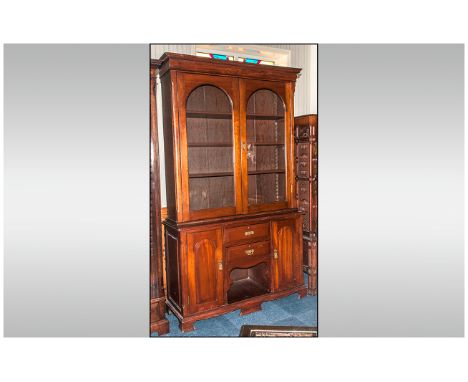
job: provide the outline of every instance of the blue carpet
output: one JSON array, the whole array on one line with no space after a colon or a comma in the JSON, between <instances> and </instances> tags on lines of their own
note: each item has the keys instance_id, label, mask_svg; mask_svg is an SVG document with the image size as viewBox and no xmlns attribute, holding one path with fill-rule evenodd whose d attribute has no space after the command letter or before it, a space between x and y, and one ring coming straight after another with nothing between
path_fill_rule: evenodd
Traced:
<instances>
[{"instance_id":1,"label":"blue carpet","mask_svg":"<svg viewBox=\"0 0 468 382\"><path fill-rule=\"evenodd\" d=\"M170 327L170 332L162 337L235 337L239 336L241 326L246 324L255 325L303 326L317 326L317 296L307 296L300 300L296 293L287 297L280 299L262 303L262 311L255 312L244 316L239 315L240 309L223 315L204 320L197 321L194 326L195 330L191 332L183 333L179 330L178 321L172 312L167 315ZM153 333L152 336L157 336L157 333Z\"/></svg>"}]
</instances>

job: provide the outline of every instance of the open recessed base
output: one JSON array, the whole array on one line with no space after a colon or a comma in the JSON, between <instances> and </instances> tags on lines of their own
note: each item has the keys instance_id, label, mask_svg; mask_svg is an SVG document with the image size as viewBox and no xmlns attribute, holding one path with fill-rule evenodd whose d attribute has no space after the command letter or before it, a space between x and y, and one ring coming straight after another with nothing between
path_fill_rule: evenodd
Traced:
<instances>
[{"instance_id":1,"label":"open recessed base","mask_svg":"<svg viewBox=\"0 0 468 382\"><path fill-rule=\"evenodd\" d=\"M270 281L267 263L261 263L248 268L235 268L230 273L231 284L227 292L227 302L231 303L248 299L254 297L269 293L269 287Z\"/></svg>"},{"instance_id":2,"label":"open recessed base","mask_svg":"<svg viewBox=\"0 0 468 382\"><path fill-rule=\"evenodd\" d=\"M228 292L228 303L236 302L247 299L253 297L268 293L268 289L264 286L249 278L247 278L242 280L234 282Z\"/></svg>"}]
</instances>

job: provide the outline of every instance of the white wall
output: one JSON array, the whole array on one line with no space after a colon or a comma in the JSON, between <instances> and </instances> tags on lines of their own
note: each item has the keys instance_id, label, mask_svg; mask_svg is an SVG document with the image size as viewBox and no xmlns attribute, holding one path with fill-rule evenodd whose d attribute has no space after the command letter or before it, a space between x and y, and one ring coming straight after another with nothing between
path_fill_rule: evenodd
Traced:
<instances>
[{"instance_id":1,"label":"white wall","mask_svg":"<svg viewBox=\"0 0 468 382\"><path fill-rule=\"evenodd\" d=\"M294 100L295 116L317 113L317 45L294 45L283 44L279 45L267 45L272 47L290 50L291 53L289 66L293 67L302 68L301 74L296 83L295 99Z\"/></svg>"},{"instance_id":2,"label":"white wall","mask_svg":"<svg viewBox=\"0 0 468 382\"><path fill-rule=\"evenodd\" d=\"M290 66L295 67L302 68L301 74L296 83L295 100L294 98L295 115L313 114L317 114L317 45L265 45L277 48L286 49L291 51ZM158 83L158 92L157 97L158 101L158 124L159 146L160 164L161 168L160 172L161 188L161 206L166 207L165 162L163 139L162 112L161 90ZM183 44L172 45L164 44L151 45L151 59L159 59L164 52L170 52L188 54L195 54L195 45Z\"/></svg>"},{"instance_id":3,"label":"white wall","mask_svg":"<svg viewBox=\"0 0 468 382\"><path fill-rule=\"evenodd\" d=\"M194 54L195 45L185 44L155 44L151 46L151 59L159 59L163 53L168 52L187 54Z\"/></svg>"},{"instance_id":4,"label":"white wall","mask_svg":"<svg viewBox=\"0 0 468 382\"><path fill-rule=\"evenodd\" d=\"M157 86L158 128L159 147L160 165L161 200L161 206L166 208L167 204L166 198L165 163L165 157L163 133L162 104L162 96L160 82ZM163 53L168 52L187 54L193 54L194 52L195 45L183 44L174 45L162 44L151 45L151 59L159 59Z\"/></svg>"}]
</instances>

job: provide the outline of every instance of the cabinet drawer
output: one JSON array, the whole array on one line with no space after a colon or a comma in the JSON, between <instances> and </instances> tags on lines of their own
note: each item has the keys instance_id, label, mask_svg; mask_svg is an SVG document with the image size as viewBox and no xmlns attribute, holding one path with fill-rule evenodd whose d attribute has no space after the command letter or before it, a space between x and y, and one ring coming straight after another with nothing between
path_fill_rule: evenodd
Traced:
<instances>
[{"instance_id":1,"label":"cabinet drawer","mask_svg":"<svg viewBox=\"0 0 468 382\"><path fill-rule=\"evenodd\" d=\"M310 211L311 189L311 181L307 180L299 180L297 183L298 200L299 204L299 210L305 213L303 221L303 231L310 231L311 227L310 218Z\"/></svg>"},{"instance_id":2,"label":"cabinet drawer","mask_svg":"<svg viewBox=\"0 0 468 382\"><path fill-rule=\"evenodd\" d=\"M304 215L303 226L303 230L308 232L315 233L317 229L317 206L315 205L311 205L306 201L300 201L299 204L299 210L305 213Z\"/></svg>"},{"instance_id":3,"label":"cabinet drawer","mask_svg":"<svg viewBox=\"0 0 468 382\"><path fill-rule=\"evenodd\" d=\"M227 244L236 242L247 241L257 241L261 239L269 240L269 223L263 223L261 224L256 224L231 228L226 228L224 231L224 243Z\"/></svg>"},{"instance_id":4,"label":"cabinet drawer","mask_svg":"<svg viewBox=\"0 0 468 382\"><path fill-rule=\"evenodd\" d=\"M310 125L299 125L295 127L296 138L301 139L307 139L311 136L311 132Z\"/></svg>"},{"instance_id":5,"label":"cabinet drawer","mask_svg":"<svg viewBox=\"0 0 468 382\"><path fill-rule=\"evenodd\" d=\"M311 175L313 179L317 179L318 169L318 165L317 158L312 158L312 164Z\"/></svg>"},{"instance_id":6,"label":"cabinet drawer","mask_svg":"<svg viewBox=\"0 0 468 382\"><path fill-rule=\"evenodd\" d=\"M308 200L306 199L299 199L299 209L300 211L305 213L303 223L303 230L306 231L310 231L311 229L311 217L310 204Z\"/></svg>"},{"instance_id":7,"label":"cabinet drawer","mask_svg":"<svg viewBox=\"0 0 468 382\"><path fill-rule=\"evenodd\" d=\"M311 158L311 145L308 143L299 143L297 146L296 162L297 170L297 176L302 178L311 176L310 160Z\"/></svg>"},{"instance_id":8,"label":"cabinet drawer","mask_svg":"<svg viewBox=\"0 0 468 382\"><path fill-rule=\"evenodd\" d=\"M295 128L295 135L296 139L309 139L311 138L316 140L317 132L316 124L309 124L305 125L296 125Z\"/></svg>"},{"instance_id":9,"label":"cabinet drawer","mask_svg":"<svg viewBox=\"0 0 468 382\"><path fill-rule=\"evenodd\" d=\"M307 180L298 180L297 185L297 192L299 208L300 211L305 212L303 223L303 231L313 232L316 230L317 210L317 181L315 180L311 181Z\"/></svg>"},{"instance_id":10,"label":"cabinet drawer","mask_svg":"<svg viewBox=\"0 0 468 382\"><path fill-rule=\"evenodd\" d=\"M317 230L317 205L311 205L310 212L310 232L314 232L314 234Z\"/></svg>"},{"instance_id":11,"label":"cabinet drawer","mask_svg":"<svg viewBox=\"0 0 468 382\"><path fill-rule=\"evenodd\" d=\"M310 162L308 158L304 158L298 157L296 162L297 168L297 172L298 176L302 178L309 177L311 176L311 173Z\"/></svg>"},{"instance_id":12,"label":"cabinet drawer","mask_svg":"<svg viewBox=\"0 0 468 382\"><path fill-rule=\"evenodd\" d=\"M303 266L306 267L308 275L309 273L310 275L311 258L312 244L310 240L303 239Z\"/></svg>"},{"instance_id":13,"label":"cabinet drawer","mask_svg":"<svg viewBox=\"0 0 468 382\"><path fill-rule=\"evenodd\" d=\"M263 242L259 242L231 247L227 249L227 257L228 267L233 267L240 262L248 261L260 258L266 256L270 254L270 243L268 240Z\"/></svg>"},{"instance_id":14,"label":"cabinet drawer","mask_svg":"<svg viewBox=\"0 0 468 382\"><path fill-rule=\"evenodd\" d=\"M310 191L311 193L311 181L307 180L298 180L297 184L298 198L300 200L310 200L311 196Z\"/></svg>"},{"instance_id":15,"label":"cabinet drawer","mask_svg":"<svg viewBox=\"0 0 468 382\"><path fill-rule=\"evenodd\" d=\"M311 144L307 143L298 143L297 148L297 154L299 158L304 159L309 159L311 155Z\"/></svg>"},{"instance_id":16,"label":"cabinet drawer","mask_svg":"<svg viewBox=\"0 0 468 382\"><path fill-rule=\"evenodd\" d=\"M307 270L308 275L317 275L317 243L316 239L309 240L303 239L303 265Z\"/></svg>"},{"instance_id":17,"label":"cabinet drawer","mask_svg":"<svg viewBox=\"0 0 468 382\"><path fill-rule=\"evenodd\" d=\"M307 177L316 177L317 173L317 147L316 143L298 143L297 148L296 164L297 166L297 176L302 178Z\"/></svg>"}]
</instances>

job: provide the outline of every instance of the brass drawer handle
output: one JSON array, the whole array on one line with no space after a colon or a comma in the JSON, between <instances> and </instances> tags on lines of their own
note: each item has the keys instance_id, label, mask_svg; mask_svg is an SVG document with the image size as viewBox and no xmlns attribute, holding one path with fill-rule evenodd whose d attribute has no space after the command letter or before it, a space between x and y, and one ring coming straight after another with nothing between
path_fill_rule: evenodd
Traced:
<instances>
[{"instance_id":1,"label":"brass drawer handle","mask_svg":"<svg viewBox=\"0 0 468 382\"><path fill-rule=\"evenodd\" d=\"M254 233L254 231L252 230L250 231L245 231L244 235L247 236L253 235Z\"/></svg>"},{"instance_id":2,"label":"brass drawer handle","mask_svg":"<svg viewBox=\"0 0 468 382\"><path fill-rule=\"evenodd\" d=\"M223 270L223 266L222 262L219 262L218 264L218 268L219 270Z\"/></svg>"},{"instance_id":3,"label":"brass drawer handle","mask_svg":"<svg viewBox=\"0 0 468 382\"><path fill-rule=\"evenodd\" d=\"M276 248L274 251L274 259L278 259L278 252Z\"/></svg>"},{"instance_id":4,"label":"brass drawer handle","mask_svg":"<svg viewBox=\"0 0 468 382\"><path fill-rule=\"evenodd\" d=\"M254 251L254 249L248 249L250 250L245 250L245 252L248 256L253 255Z\"/></svg>"}]
</instances>

